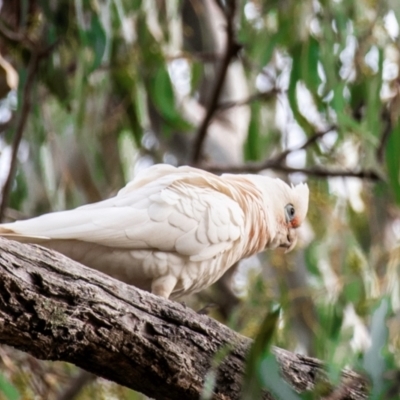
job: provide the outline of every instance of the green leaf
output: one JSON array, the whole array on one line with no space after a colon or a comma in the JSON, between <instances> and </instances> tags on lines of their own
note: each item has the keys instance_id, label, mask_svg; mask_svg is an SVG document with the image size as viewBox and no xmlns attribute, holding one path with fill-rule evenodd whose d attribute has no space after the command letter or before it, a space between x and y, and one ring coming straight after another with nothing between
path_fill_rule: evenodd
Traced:
<instances>
[{"instance_id":1,"label":"green leaf","mask_svg":"<svg viewBox=\"0 0 400 400\"><path fill-rule=\"evenodd\" d=\"M175 99L172 85L169 74L164 64L157 69L154 79L150 81L150 88L151 97L158 111L169 127L165 127L167 130L172 128L181 131L188 131L192 129L191 125L181 117L175 106ZM165 128L163 132L166 132Z\"/></svg>"},{"instance_id":2,"label":"green leaf","mask_svg":"<svg viewBox=\"0 0 400 400\"><path fill-rule=\"evenodd\" d=\"M142 5L142 0L124 0L123 3L124 9L125 9L127 13L132 12L139 10Z\"/></svg>"},{"instance_id":3,"label":"green leaf","mask_svg":"<svg viewBox=\"0 0 400 400\"><path fill-rule=\"evenodd\" d=\"M140 123L141 117L139 117L138 113L143 111L139 108L142 106L137 104L138 96L136 85L136 75L131 72L128 65L121 65L120 67L113 70L111 75L115 89L116 94L118 95L120 99L126 102L126 116L130 126L130 130L133 134L137 148L140 148L143 129Z\"/></svg>"},{"instance_id":4,"label":"green leaf","mask_svg":"<svg viewBox=\"0 0 400 400\"><path fill-rule=\"evenodd\" d=\"M5 378L3 374L0 373L0 393L3 393L7 400L17 400L21 397L18 391L14 385Z\"/></svg>"},{"instance_id":5,"label":"green leaf","mask_svg":"<svg viewBox=\"0 0 400 400\"><path fill-rule=\"evenodd\" d=\"M327 345L327 338L331 341L336 342L339 336L343 321L343 308L340 302L335 303L331 303L317 307L321 330L320 336L324 338L323 342Z\"/></svg>"},{"instance_id":6,"label":"green leaf","mask_svg":"<svg viewBox=\"0 0 400 400\"><path fill-rule=\"evenodd\" d=\"M154 71L160 67L160 65L165 65L165 60L163 50L160 43L156 39L153 35L148 26L147 21L146 15L142 13L138 13L136 21L138 43L140 50L141 61L144 67L143 72L144 76L151 76L151 80L153 77Z\"/></svg>"},{"instance_id":7,"label":"green leaf","mask_svg":"<svg viewBox=\"0 0 400 400\"><path fill-rule=\"evenodd\" d=\"M371 346L364 355L363 360L363 367L369 375L372 381L372 392L370 395L370 399L378 399L385 388L384 381L384 374L386 370L386 365L385 360L382 354L382 350L386 346L388 337L388 329L386 325L386 320L389 310L389 302L387 298L383 298L372 316L371 327L371 336L372 342Z\"/></svg>"},{"instance_id":8,"label":"green leaf","mask_svg":"<svg viewBox=\"0 0 400 400\"><path fill-rule=\"evenodd\" d=\"M344 96L344 92L347 87L347 83L342 81L341 82L337 82L333 90L333 97L330 103L332 107L335 111L337 116L338 126L338 132L343 136L348 130L361 133L362 131L361 125L351 116L349 115L349 111L348 102Z\"/></svg>"},{"instance_id":9,"label":"green leaf","mask_svg":"<svg viewBox=\"0 0 400 400\"><path fill-rule=\"evenodd\" d=\"M280 367L273 354L269 354L262 362L260 372L264 387L274 394L277 399L292 400L301 400L302 398L293 391L288 384L283 379L280 374Z\"/></svg>"},{"instance_id":10,"label":"green leaf","mask_svg":"<svg viewBox=\"0 0 400 400\"><path fill-rule=\"evenodd\" d=\"M305 248L305 260L308 272L313 275L318 276L320 276L320 271L318 267L319 257L319 244L315 242L313 242L309 246Z\"/></svg>"},{"instance_id":11,"label":"green leaf","mask_svg":"<svg viewBox=\"0 0 400 400\"><path fill-rule=\"evenodd\" d=\"M386 152L386 162L388 173L389 181L396 203L400 206L400 159L399 155L400 143L400 120L397 124L393 129L387 143Z\"/></svg>"},{"instance_id":12,"label":"green leaf","mask_svg":"<svg viewBox=\"0 0 400 400\"><path fill-rule=\"evenodd\" d=\"M265 44L264 40L258 40L258 43L262 43L263 45L260 49L259 62L262 67L268 64L272 57L274 51L276 47L279 42L281 34L281 31L278 31L278 32L270 37Z\"/></svg>"},{"instance_id":13,"label":"green leaf","mask_svg":"<svg viewBox=\"0 0 400 400\"><path fill-rule=\"evenodd\" d=\"M303 46L303 51L304 55L302 58L302 77L311 93L314 94L316 93L321 82L318 72L319 50L319 42L312 37L309 37L309 39Z\"/></svg>"},{"instance_id":14,"label":"green leaf","mask_svg":"<svg viewBox=\"0 0 400 400\"><path fill-rule=\"evenodd\" d=\"M22 208L23 201L28 197L28 189L26 179L26 177L19 168L16 173L13 186L12 191L10 195L10 200L9 202L11 207L18 210Z\"/></svg>"},{"instance_id":15,"label":"green leaf","mask_svg":"<svg viewBox=\"0 0 400 400\"><path fill-rule=\"evenodd\" d=\"M172 84L170 80L169 74L165 67L161 66L157 71L153 83L152 87L152 91L153 99L160 112L166 117L170 119L173 119L175 115L175 110L174 103L175 101Z\"/></svg>"},{"instance_id":16,"label":"green leaf","mask_svg":"<svg viewBox=\"0 0 400 400\"><path fill-rule=\"evenodd\" d=\"M363 254L358 246L354 241L354 238L350 238L347 242L347 254L345 264L346 280L341 297L343 304L353 303L355 309L359 315L364 315L369 312L369 304L367 296L367 290L365 286L366 264Z\"/></svg>"},{"instance_id":17,"label":"green leaf","mask_svg":"<svg viewBox=\"0 0 400 400\"><path fill-rule=\"evenodd\" d=\"M301 44L297 44L292 50L292 66L288 91L288 97L289 103L293 113L294 117L299 125L303 128L307 135L311 135L313 133L314 129L304 116L300 113L298 103L297 95L296 90L298 82L302 79L302 48Z\"/></svg>"},{"instance_id":18,"label":"green leaf","mask_svg":"<svg viewBox=\"0 0 400 400\"><path fill-rule=\"evenodd\" d=\"M99 17L96 12L91 9L85 9L84 5L81 0L75 0L75 11L78 24L78 28L79 36L84 47L90 48L93 53L93 59L90 59L87 68L87 72L91 73L100 65L106 48L107 40L106 30L103 27ZM90 13L90 26L87 27L84 20L84 15Z\"/></svg>"},{"instance_id":19,"label":"green leaf","mask_svg":"<svg viewBox=\"0 0 400 400\"><path fill-rule=\"evenodd\" d=\"M249 352L247 359L245 370L245 375L241 399L244 400L254 400L259 398L262 391L263 385L260 374L261 363L267 353L276 327L280 313L280 307L275 307L272 311L267 314L262 323L256 338Z\"/></svg>"},{"instance_id":20,"label":"green leaf","mask_svg":"<svg viewBox=\"0 0 400 400\"><path fill-rule=\"evenodd\" d=\"M204 66L202 63L198 62L193 62L191 66L191 93L193 96L194 92L199 89L197 89L201 81L204 71Z\"/></svg>"},{"instance_id":21,"label":"green leaf","mask_svg":"<svg viewBox=\"0 0 400 400\"><path fill-rule=\"evenodd\" d=\"M355 237L366 254L371 246L371 233L369 227L369 221L365 213L361 213L354 211L352 207L348 206L347 213L349 224Z\"/></svg>"},{"instance_id":22,"label":"green leaf","mask_svg":"<svg viewBox=\"0 0 400 400\"><path fill-rule=\"evenodd\" d=\"M244 149L245 155L245 159L248 161L256 161L260 159L260 139L259 134L260 118L260 114L261 106L259 102L254 102L251 106L251 118L249 126L247 138Z\"/></svg>"},{"instance_id":23,"label":"green leaf","mask_svg":"<svg viewBox=\"0 0 400 400\"><path fill-rule=\"evenodd\" d=\"M101 63L106 47L107 38L106 33L97 14L93 14L91 20L91 24L89 30L85 32L86 36L87 44L94 52L94 58L92 64L89 69L90 72L94 71Z\"/></svg>"}]
</instances>

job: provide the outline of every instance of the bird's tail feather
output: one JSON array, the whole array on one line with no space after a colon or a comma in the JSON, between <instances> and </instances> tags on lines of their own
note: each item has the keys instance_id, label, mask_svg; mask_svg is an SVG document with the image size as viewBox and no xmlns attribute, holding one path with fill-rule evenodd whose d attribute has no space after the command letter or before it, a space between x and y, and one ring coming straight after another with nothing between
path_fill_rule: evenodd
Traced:
<instances>
[{"instance_id":1,"label":"bird's tail feather","mask_svg":"<svg viewBox=\"0 0 400 400\"><path fill-rule=\"evenodd\" d=\"M49 240L50 238L42 236L28 235L21 234L17 233L10 229L2 226L0 224L0 237L3 237L7 239L13 240L24 243L38 243Z\"/></svg>"}]
</instances>

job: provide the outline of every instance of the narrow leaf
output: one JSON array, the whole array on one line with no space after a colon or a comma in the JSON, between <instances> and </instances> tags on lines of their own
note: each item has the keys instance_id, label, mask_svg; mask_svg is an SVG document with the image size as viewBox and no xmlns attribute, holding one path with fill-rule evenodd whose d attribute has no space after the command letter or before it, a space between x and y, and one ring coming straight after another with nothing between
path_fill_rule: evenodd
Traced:
<instances>
[{"instance_id":1,"label":"narrow leaf","mask_svg":"<svg viewBox=\"0 0 400 400\"><path fill-rule=\"evenodd\" d=\"M389 308L388 299L383 298L379 306L374 312L372 316L371 329L371 336L372 342L371 346L365 354L363 361L363 366L370 376L372 380L372 388L371 399L378 399L380 394L382 394L384 387L384 383L385 361L382 354L382 350L387 343L388 333L388 329L385 322Z\"/></svg>"},{"instance_id":2,"label":"narrow leaf","mask_svg":"<svg viewBox=\"0 0 400 400\"><path fill-rule=\"evenodd\" d=\"M280 308L276 307L273 311L267 314L262 323L258 334L249 352L246 365L245 376L242 393L241 400L254 400L260 398L263 386L260 377L260 371L261 363L270 345L280 313Z\"/></svg>"},{"instance_id":3,"label":"narrow leaf","mask_svg":"<svg viewBox=\"0 0 400 400\"><path fill-rule=\"evenodd\" d=\"M10 382L1 374L0 375L0 393L3 393L6 399L9 400L17 400L21 397L19 393L15 386Z\"/></svg>"}]
</instances>

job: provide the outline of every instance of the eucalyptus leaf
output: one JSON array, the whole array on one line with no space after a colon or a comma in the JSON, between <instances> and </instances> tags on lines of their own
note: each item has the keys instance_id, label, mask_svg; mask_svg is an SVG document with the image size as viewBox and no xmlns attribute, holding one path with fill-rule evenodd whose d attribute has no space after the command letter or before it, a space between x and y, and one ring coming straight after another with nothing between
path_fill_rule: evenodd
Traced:
<instances>
[{"instance_id":1,"label":"eucalyptus leaf","mask_svg":"<svg viewBox=\"0 0 400 400\"><path fill-rule=\"evenodd\" d=\"M19 392L15 386L10 382L6 379L2 373L0 373L0 393L3 393L4 397L8 400L16 400L20 399L20 395Z\"/></svg>"},{"instance_id":2,"label":"eucalyptus leaf","mask_svg":"<svg viewBox=\"0 0 400 400\"><path fill-rule=\"evenodd\" d=\"M389 137L386 149L386 162L388 173L389 180L393 195L398 205L400 205L400 159L399 155L400 143L400 120L393 130Z\"/></svg>"},{"instance_id":3,"label":"eucalyptus leaf","mask_svg":"<svg viewBox=\"0 0 400 400\"><path fill-rule=\"evenodd\" d=\"M385 388L384 379L384 374L386 370L386 363L382 352L387 343L388 335L388 329L386 325L386 318L389 311L389 302L387 298L383 298L373 314L371 322L371 337L372 343L369 349L365 354L363 358L363 367L369 375L372 381L372 389L371 398L372 400L380 398Z\"/></svg>"},{"instance_id":4,"label":"eucalyptus leaf","mask_svg":"<svg viewBox=\"0 0 400 400\"><path fill-rule=\"evenodd\" d=\"M91 20L91 24L89 30L85 32L87 39L87 44L92 50L94 54L94 58L89 70L92 71L98 68L102 61L106 47L107 39L105 30L102 25L100 18L97 14L93 14Z\"/></svg>"},{"instance_id":5,"label":"eucalyptus leaf","mask_svg":"<svg viewBox=\"0 0 400 400\"><path fill-rule=\"evenodd\" d=\"M192 126L182 118L175 105L175 98L171 81L168 71L164 66L160 66L157 70L153 81L151 81L149 86L151 97L157 109L170 128L174 128L182 132L184 132L192 129Z\"/></svg>"},{"instance_id":6,"label":"eucalyptus leaf","mask_svg":"<svg viewBox=\"0 0 400 400\"><path fill-rule=\"evenodd\" d=\"M263 388L263 384L261 378L262 371L260 370L261 364L264 359L269 353L269 348L278 320L280 313L280 307L274 307L265 317L259 329L259 331L249 352L246 362L245 374L241 398L243 400L255 400L259 399Z\"/></svg>"},{"instance_id":7,"label":"eucalyptus leaf","mask_svg":"<svg viewBox=\"0 0 400 400\"><path fill-rule=\"evenodd\" d=\"M254 102L251 107L252 112L251 115L251 119L248 132L247 139L245 146L245 159L248 160L258 161L261 155L259 127L260 109L261 106L259 102Z\"/></svg>"},{"instance_id":8,"label":"eucalyptus leaf","mask_svg":"<svg viewBox=\"0 0 400 400\"><path fill-rule=\"evenodd\" d=\"M280 373L280 367L273 354L270 354L262 360L260 371L264 387L274 394L275 398L281 400L301 400L302 398L294 391L290 387L283 379Z\"/></svg>"}]
</instances>

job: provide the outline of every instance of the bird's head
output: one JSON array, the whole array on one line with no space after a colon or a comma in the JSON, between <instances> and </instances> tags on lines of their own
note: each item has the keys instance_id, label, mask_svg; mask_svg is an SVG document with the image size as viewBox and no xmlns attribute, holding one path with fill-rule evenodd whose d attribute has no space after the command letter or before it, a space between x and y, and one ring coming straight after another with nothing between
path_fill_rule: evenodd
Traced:
<instances>
[{"instance_id":1,"label":"bird's head","mask_svg":"<svg viewBox=\"0 0 400 400\"><path fill-rule=\"evenodd\" d=\"M267 248L285 247L287 252L292 250L296 244L297 240L297 229L304 221L308 210L309 196L309 189L307 184L301 183L295 186L290 186L278 178L274 178L258 175L249 175L250 178L256 185L263 195L265 211L267 218L267 227L270 239L267 244Z\"/></svg>"}]
</instances>

